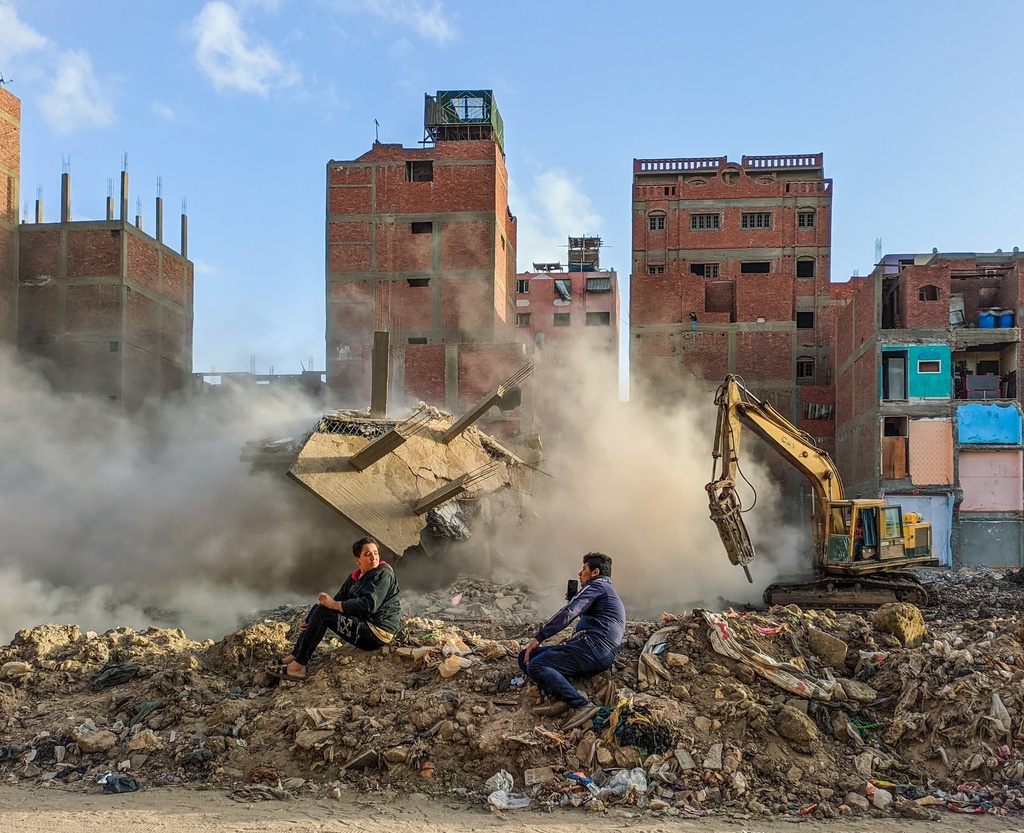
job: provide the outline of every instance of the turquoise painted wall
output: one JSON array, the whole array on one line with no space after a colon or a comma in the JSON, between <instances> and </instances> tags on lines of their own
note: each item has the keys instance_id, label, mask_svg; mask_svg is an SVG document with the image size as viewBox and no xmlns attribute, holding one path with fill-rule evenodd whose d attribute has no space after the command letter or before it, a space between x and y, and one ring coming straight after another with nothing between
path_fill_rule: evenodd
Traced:
<instances>
[{"instance_id":1,"label":"turquoise painted wall","mask_svg":"<svg viewBox=\"0 0 1024 833\"><path fill-rule=\"evenodd\" d=\"M958 442L962 444L1019 444L1022 440L1022 419L1020 409L1014 404L973 403L957 406Z\"/></svg>"},{"instance_id":2,"label":"turquoise painted wall","mask_svg":"<svg viewBox=\"0 0 1024 833\"><path fill-rule=\"evenodd\" d=\"M888 351L905 351L907 355L907 395L909 399L952 399L951 355L949 347L945 345L889 345L882 348L883 358ZM938 373L921 373L919 369L920 363L939 361ZM884 371L884 362L880 366L879 389L881 397L881 375Z\"/></svg>"}]
</instances>

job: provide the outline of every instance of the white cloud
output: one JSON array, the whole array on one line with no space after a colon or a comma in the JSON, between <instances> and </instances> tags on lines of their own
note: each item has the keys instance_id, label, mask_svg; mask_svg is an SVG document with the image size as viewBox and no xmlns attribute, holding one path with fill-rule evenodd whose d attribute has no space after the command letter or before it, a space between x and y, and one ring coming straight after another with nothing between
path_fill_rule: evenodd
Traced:
<instances>
[{"instance_id":1,"label":"white cloud","mask_svg":"<svg viewBox=\"0 0 1024 833\"><path fill-rule=\"evenodd\" d=\"M49 89L40 97L39 106L45 119L57 133L68 133L80 127L103 127L114 122L114 112L103 88L95 76L90 56L84 50L72 50L60 54L57 58L55 75Z\"/></svg>"},{"instance_id":2,"label":"white cloud","mask_svg":"<svg viewBox=\"0 0 1024 833\"><path fill-rule=\"evenodd\" d=\"M566 245L568 236L599 235L604 219L594 211L590 198L583 191L578 182L561 169L550 169L535 175L528 190L520 190L514 181L510 181L510 208L517 217L517 258L519 271L528 270L533 262L564 262L566 258Z\"/></svg>"},{"instance_id":3,"label":"white cloud","mask_svg":"<svg viewBox=\"0 0 1024 833\"><path fill-rule=\"evenodd\" d=\"M206 4L192 22L191 33L196 43L196 59L200 67L211 79L217 91L233 90L267 96L271 89L290 86L298 82L298 73L294 68L286 67L269 46L255 42L245 30L238 11L227 3L216 0Z\"/></svg>"},{"instance_id":4,"label":"white cloud","mask_svg":"<svg viewBox=\"0 0 1024 833\"><path fill-rule=\"evenodd\" d=\"M193 260L195 275L200 276L212 276L218 274L218 269L212 264L200 259Z\"/></svg>"},{"instance_id":5,"label":"white cloud","mask_svg":"<svg viewBox=\"0 0 1024 833\"><path fill-rule=\"evenodd\" d=\"M158 116L168 122L173 122L178 120L178 115L171 107L159 101L154 101L150 106L151 111Z\"/></svg>"},{"instance_id":6,"label":"white cloud","mask_svg":"<svg viewBox=\"0 0 1024 833\"><path fill-rule=\"evenodd\" d=\"M20 20L17 11L11 3L0 1L0 55L9 60L18 56L49 45L48 39Z\"/></svg>"},{"instance_id":7,"label":"white cloud","mask_svg":"<svg viewBox=\"0 0 1024 833\"><path fill-rule=\"evenodd\" d=\"M431 40L442 46L456 40L459 34L453 20L446 15L440 0L358 0L336 0L333 5L338 11L354 13L370 13L390 23L408 27L425 39Z\"/></svg>"}]
</instances>

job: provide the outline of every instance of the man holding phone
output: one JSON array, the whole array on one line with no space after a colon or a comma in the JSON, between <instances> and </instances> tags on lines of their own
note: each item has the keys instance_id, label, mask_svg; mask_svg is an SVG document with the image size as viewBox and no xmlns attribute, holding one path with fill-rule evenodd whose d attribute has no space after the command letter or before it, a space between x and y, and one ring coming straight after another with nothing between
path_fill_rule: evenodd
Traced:
<instances>
[{"instance_id":1,"label":"man holding phone","mask_svg":"<svg viewBox=\"0 0 1024 833\"><path fill-rule=\"evenodd\" d=\"M555 716L572 708L573 713L564 728L571 728L581 725L595 716L599 709L569 683L567 677L587 677L610 669L624 637L625 623L624 606L611 582L612 558L600 552L591 552L583 556L583 566L579 574L580 590L573 595L573 581L567 594L568 603L543 626L519 656L520 669L542 690L556 701L550 705L540 707L534 712L547 716ZM543 647L543 642L561 631L578 618L578 622L571 636L564 643Z\"/></svg>"}]
</instances>

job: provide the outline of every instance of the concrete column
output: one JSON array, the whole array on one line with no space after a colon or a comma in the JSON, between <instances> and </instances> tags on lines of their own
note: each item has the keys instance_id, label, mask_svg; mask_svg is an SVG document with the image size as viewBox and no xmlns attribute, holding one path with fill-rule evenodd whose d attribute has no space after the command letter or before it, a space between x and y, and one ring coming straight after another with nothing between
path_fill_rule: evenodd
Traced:
<instances>
[{"instance_id":1,"label":"concrete column","mask_svg":"<svg viewBox=\"0 0 1024 833\"><path fill-rule=\"evenodd\" d=\"M121 171L121 181L120 200L121 202L119 219L123 222L127 222L129 215L129 208L128 204L129 194L129 181L127 171Z\"/></svg>"},{"instance_id":2,"label":"concrete column","mask_svg":"<svg viewBox=\"0 0 1024 833\"><path fill-rule=\"evenodd\" d=\"M156 205L155 209L156 213L155 218L156 227L155 230L155 236L157 241L163 243L163 198L159 196L156 199Z\"/></svg>"},{"instance_id":3,"label":"concrete column","mask_svg":"<svg viewBox=\"0 0 1024 833\"><path fill-rule=\"evenodd\" d=\"M142 230L142 214L135 214L135 226L140 230Z\"/></svg>"},{"instance_id":4,"label":"concrete column","mask_svg":"<svg viewBox=\"0 0 1024 833\"><path fill-rule=\"evenodd\" d=\"M458 381L458 344L445 344L445 409L452 413L458 413L458 392L459 388Z\"/></svg>"},{"instance_id":5,"label":"concrete column","mask_svg":"<svg viewBox=\"0 0 1024 833\"><path fill-rule=\"evenodd\" d=\"M183 257L187 258L188 254L187 239L187 215L182 212L181 219L181 239L180 252Z\"/></svg>"},{"instance_id":6,"label":"concrete column","mask_svg":"<svg viewBox=\"0 0 1024 833\"><path fill-rule=\"evenodd\" d=\"M37 199L35 202L35 222L39 224L43 223L43 203L41 199Z\"/></svg>"},{"instance_id":7,"label":"concrete column","mask_svg":"<svg viewBox=\"0 0 1024 833\"><path fill-rule=\"evenodd\" d=\"M112 221L114 218L114 200L112 196L108 196L106 203L106 217L107 221Z\"/></svg>"},{"instance_id":8,"label":"concrete column","mask_svg":"<svg viewBox=\"0 0 1024 833\"><path fill-rule=\"evenodd\" d=\"M388 400L388 382L390 369L389 354L390 337L387 331L376 330L374 334L371 371L371 417L384 418L387 412Z\"/></svg>"},{"instance_id":9,"label":"concrete column","mask_svg":"<svg viewBox=\"0 0 1024 833\"><path fill-rule=\"evenodd\" d=\"M64 223L70 222L71 218L71 186L69 173L63 173L61 179L61 222Z\"/></svg>"}]
</instances>

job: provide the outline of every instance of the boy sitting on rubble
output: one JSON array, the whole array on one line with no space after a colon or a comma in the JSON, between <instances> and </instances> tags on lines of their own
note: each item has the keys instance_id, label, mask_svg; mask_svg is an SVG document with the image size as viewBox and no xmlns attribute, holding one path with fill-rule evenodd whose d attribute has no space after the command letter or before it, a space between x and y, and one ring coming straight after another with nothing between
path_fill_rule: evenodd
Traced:
<instances>
[{"instance_id":1,"label":"boy sitting on rubble","mask_svg":"<svg viewBox=\"0 0 1024 833\"><path fill-rule=\"evenodd\" d=\"M519 666L539 689L556 700L553 704L535 709L535 713L547 716L559 715L569 709L574 710L564 728L582 725L598 713L599 707L591 702L570 684L566 677L587 677L610 669L624 637L625 613L623 604L611 582L612 559L603 553L592 552L583 556L583 567L579 574L581 589L568 603L545 624L519 656ZM579 622L569 639L559 645L541 646L542 642L561 631L579 617Z\"/></svg>"},{"instance_id":2,"label":"boy sitting on rubble","mask_svg":"<svg viewBox=\"0 0 1024 833\"><path fill-rule=\"evenodd\" d=\"M376 650L391 642L400 625L399 586L393 568L380 559L379 544L373 537L363 537L352 545L356 568L333 597L322 591L299 629L299 635L292 654L282 660L282 664L268 668L268 673L284 680L301 681L306 679L309 661L328 630L332 630L342 639L359 649L369 651Z\"/></svg>"}]
</instances>

